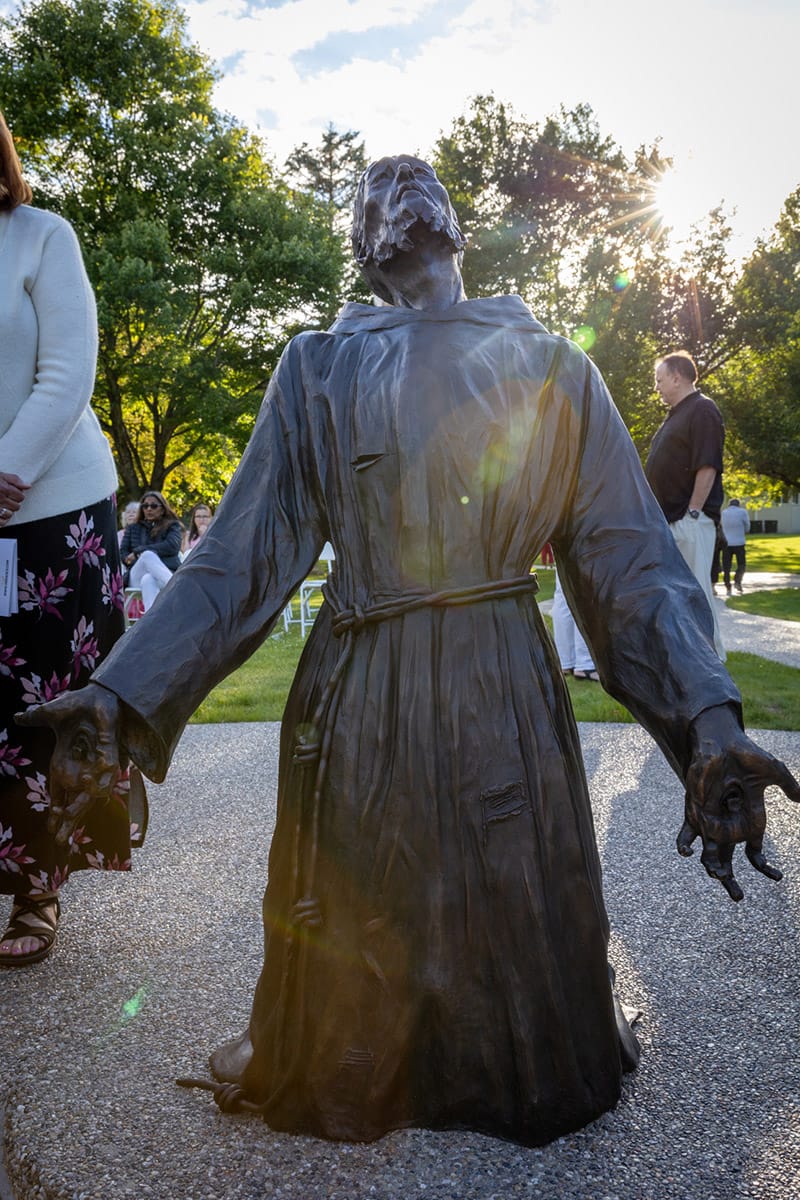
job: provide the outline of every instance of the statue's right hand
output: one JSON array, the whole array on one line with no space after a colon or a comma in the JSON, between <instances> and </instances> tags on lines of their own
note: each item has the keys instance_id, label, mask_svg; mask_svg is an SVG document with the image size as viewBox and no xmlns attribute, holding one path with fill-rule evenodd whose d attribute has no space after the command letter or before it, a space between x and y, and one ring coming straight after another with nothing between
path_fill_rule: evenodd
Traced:
<instances>
[{"instance_id":1,"label":"statue's right hand","mask_svg":"<svg viewBox=\"0 0 800 1200\"><path fill-rule=\"evenodd\" d=\"M115 695L99 685L91 683L79 691L64 693L52 701L15 715L16 723L25 726L49 726L56 734L56 745L50 762L49 785L51 802L48 825L58 845L66 845L81 820L98 801L109 798L119 778L122 767L118 736L120 724L120 707Z\"/></svg>"}]
</instances>

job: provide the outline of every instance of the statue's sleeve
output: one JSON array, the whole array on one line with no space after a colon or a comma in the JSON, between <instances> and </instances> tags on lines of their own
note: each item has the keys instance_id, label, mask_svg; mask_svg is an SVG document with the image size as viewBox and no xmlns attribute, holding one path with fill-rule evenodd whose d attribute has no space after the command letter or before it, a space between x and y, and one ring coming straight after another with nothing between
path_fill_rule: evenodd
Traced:
<instances>
[{"instance_id":1,"label":"statue's sleeve","mask_svg":"<svg viewBox=\"0 0 800 1200\"><path fill-rule=\"evenodd\" d=\"M589 645L607 690L650 732L682 779L689 764L689 725L700 712L715 705L733 704L741 720L741 696L714 650L712 619L708 602L676 546L674 538L644 476L636 450L598 371L576 347L564 353L554 401L580 412L580 433L558 524L552 540L564 592Z\"/></svg>"},{"instance_id":2,"label":"statue's sleeve","mask_svg":"<svg viewBox=\"0 0 800 1200\"><path fill-rule=\"evenodd\" d=\"M123 739L133 758L149 777L161 781L186 721L214 686L244 662L268 635L284 607L309 572L329 535L303 384L303 337L288 346L270 383L250 441L206 535L184 564L179 568L152 608L121 640L93 676L93 681L114 692L124 703Z\"/></svg>"}]
</instances>

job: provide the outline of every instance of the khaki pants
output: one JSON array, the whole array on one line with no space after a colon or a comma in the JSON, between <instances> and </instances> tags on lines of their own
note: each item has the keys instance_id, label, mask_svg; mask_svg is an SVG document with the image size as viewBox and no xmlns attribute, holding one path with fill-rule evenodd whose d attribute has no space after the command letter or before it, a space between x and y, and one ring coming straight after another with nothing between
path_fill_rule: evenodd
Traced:
<instances>
[{"instance_id":1,"label":"khaki pants","mask_svg":"<svg viewBox=\"0 0 800 1200\"><path fill-rule=\"evenodd\" d=\"M714 598L711 588L711 573L716 535L716 527L712 519L702 513L696 520L686 515L680 520L670 524L677 546L706 596L713 619L714 642L715 648L721 660L725 662L726 654L721 636Z\"/></svg>"}]
</instances>

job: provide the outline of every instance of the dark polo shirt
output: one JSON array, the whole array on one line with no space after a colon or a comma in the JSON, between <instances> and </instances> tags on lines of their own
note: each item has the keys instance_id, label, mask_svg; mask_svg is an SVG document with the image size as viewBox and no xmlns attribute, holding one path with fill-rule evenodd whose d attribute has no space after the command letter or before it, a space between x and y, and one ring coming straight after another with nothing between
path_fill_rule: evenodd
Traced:
<instances>
[{"instance_id":1,"label":"dark polo shirt","mask_svg":"<svg viewBox=\"0 0 800 1200\"><path fill-rule=\"evenodd\" d=\"M722 457L724 441L724 427L721 415L715 403L699 391L694 391L669 410L664 421L654 436L645 467L645 474L668 522L680 520L687 512L697 470L705 466L715 467L717 474L703 509L704 514L718 521L723 499L722 474Z\"/></svg>"}]
</instances>

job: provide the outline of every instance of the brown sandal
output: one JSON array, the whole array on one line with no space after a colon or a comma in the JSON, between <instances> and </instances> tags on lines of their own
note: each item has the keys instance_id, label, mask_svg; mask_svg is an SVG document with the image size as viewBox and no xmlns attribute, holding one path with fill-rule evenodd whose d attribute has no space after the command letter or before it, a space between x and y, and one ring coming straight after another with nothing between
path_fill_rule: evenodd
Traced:
<instances>
[{"instance_id":1,"label":"brown sandal","mask_svg":"<svg viewBox=\"0 0 800 1200\"><path fill-rule=\"evenodd\" d=\"M25 954L8 952L0 953L0 967L21 967L41 961L49 955L54 947L60 910L60 903L57 896L41 898L34 896L15 896L8 925L0 942L30 937L40 940L44 944L38 949Z\"/></svg>"}]
</instances>

